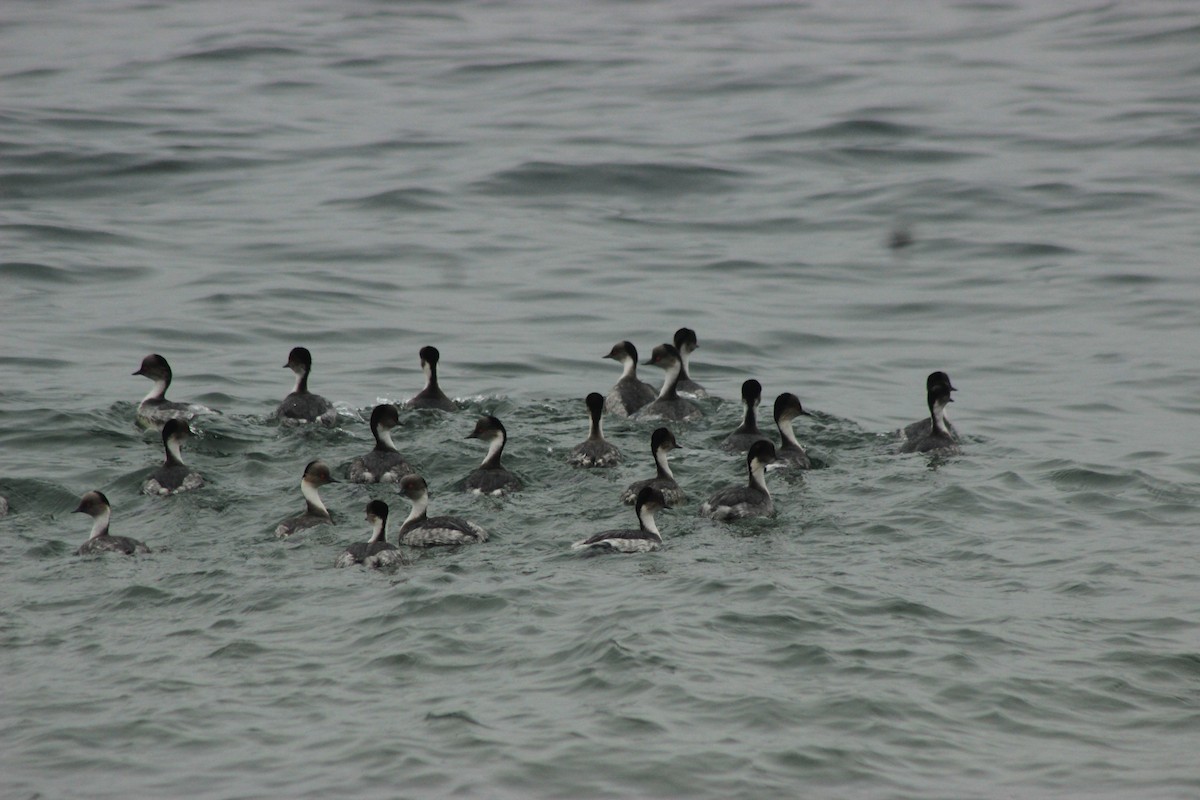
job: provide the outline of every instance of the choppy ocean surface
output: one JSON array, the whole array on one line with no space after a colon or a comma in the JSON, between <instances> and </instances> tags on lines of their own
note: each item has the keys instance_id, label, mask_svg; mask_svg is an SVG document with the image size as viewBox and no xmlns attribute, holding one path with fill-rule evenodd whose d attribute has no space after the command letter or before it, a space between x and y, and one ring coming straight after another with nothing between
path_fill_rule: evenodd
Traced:
<instances>
[{"instance_id":1,"label":"choppy ocean surface","mask_svg":"<svg viewBox=\"0 0 1200 800\"><path fill-rule=\"evenodd\" d=\"M1200 23L1189 4L1074 2L805 3L615 2L86 3L8 1L0 12L0 491L11 507L0 521L0 796L7 798L252 797L685 798L1192 798L1200 795L1200 447L1200 272ZM691 502L658 516L667 543L657 554L580 558L570 542L635 520L619 491L651 473L648 422L605 419L625 463L607 472L567 469L566 453L587 434L583 396L610 388L620 369L600 357L623 338L648 351L686 324L700 336L691 374L713 393L701 422L673 426L682 445L671 463ZM394 489L340 483L322 489L338 524L279 542L274 523L301 510L299 474L317 456L339 473L372 443L365 419L379 400L403 401L422 387L418 348L440 347L442 383L461 411L404 414L395 440L431 483L434 512L473 517L493 532L481 546L419 554L393 574L332 567L338 551L368 534L362 508L373 496L406 513ZM775 518L725 525L698 518L699 500L745 476L740 460L717 446L739 420L738 387L750 376L763 382L766 428L774 396L791 390L816 414L796 429L822 467L802 476L771 473ZM130 375L149 352L165 354L176 371L169 397L210 405L183 454L209 481L202 491L164 499L138 493L162 446L133 422L148 381ZM953 376L961 455L898 455L894 431L925 414L924 377L937 368ZM511 434L505 460L528 484L512 499L474 498L456 490L485 449L466 437L480 413L499 415ZM292 381L282 362L296 344L314 352L313 387L342 411L334 429L280 428L270 416ZM73 556L90 523L70 511L89 488L113 500L113 532L145 540L155 552L138 558Z\"/></svg>"}]
</instances>

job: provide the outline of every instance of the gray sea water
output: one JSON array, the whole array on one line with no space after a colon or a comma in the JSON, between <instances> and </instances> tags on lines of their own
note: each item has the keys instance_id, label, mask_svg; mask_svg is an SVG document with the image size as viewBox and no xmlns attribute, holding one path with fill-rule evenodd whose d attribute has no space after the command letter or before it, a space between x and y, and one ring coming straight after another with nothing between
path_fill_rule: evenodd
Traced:
<instances>
[{"instance_id":1,"label":"gray sea water","mask_svg":"<svg viewBox=\"0 0 1200 800\"><path fill-rule=\"evenodd\" d=\"M0 7L0 491L12 508L0 521L0 788L3 798L255 797L678 798L1193 798L1200 795L1200 604L1197 332L1200 320L1200 19L1193 4L1088 2L200 2L12 0ZM302 508L297 482L305 462L321 456L339 473L371 444L365 419L376 401L402 401L422 387L418 348L440 347L443 385L463 406L456 414L405 413L395 440L431 483L434 511L473 517L493 532L485 546L419 554L393 574L332 567L337 552L368 534L361 510L372 496L406 510L394 489L337 484L322 490L339 524L279 542L273 525ZM609 472L569 470L565 454L587 434L583 396L610 388L619 369L601 358L621 338L648 351L685 324L699 333L692 374L713 393L701 422L676 426L675 472L692 502L660 515L660 553L580 559L570 542L635 520L617 498L625 484L650 475L649 423L605 420L626 461ZM738 387L750 376L765 385L764 419L776 393L794 391L816 415L796 428L823 467L803 476L771 474L775 518L721 525L698 518L698 501L745 472L717 443L739 422ZM210 405L184 455L209 480L205 490L163 500L138 493L162 448L133 418L149 382L130 375L149 352L165 354L176 371L169 397ZM925 415L924 376L936 368L953 376L961 455L897 455L894 430ZM510 500L470 498L455 487L484 455L466 436L480 413L496 413L511 433L505 460L528 484ZM282 363L296 344L314 351L312 386L342 409L335 429L282 429L270 415L292 383ZM113 532L147 541L151 556L76 558L89 520L70 512L84 491L101 488L114 503Z\"/></svg>"}]
</instances>

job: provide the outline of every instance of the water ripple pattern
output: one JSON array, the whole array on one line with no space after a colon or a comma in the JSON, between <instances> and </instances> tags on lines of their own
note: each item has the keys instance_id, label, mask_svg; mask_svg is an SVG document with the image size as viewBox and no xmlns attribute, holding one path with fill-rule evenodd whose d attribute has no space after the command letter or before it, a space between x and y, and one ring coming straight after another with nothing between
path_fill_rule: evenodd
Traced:
<instances>
[{"instance_id":1,"label":"water ripple pattern","mask_svg":"<svg viewBox=\"0 0 1200 800\"><path fill-rule=\"evenodd\" d=\"M0 795L6 798L252 797L673 798L1193 798L1200 795L1200 616L1196 533L1200 526L1197 210L1200 205L1200 28L1189 5L1003 2L863 4L651 0L644 2L89 3L6 3L0 28L0 492L9 510L0 519ZM613 470L570 470L565 457L587 435L586 394L609 390L620 372L604 354L627 338L644 356L684 325L699 334L691 375L709 390L702 420L677 426L672 466L689 502L658 514L664 548L636 556L580 557L570 543L635 521L619 494L652 473L648 423L606 417L604 430L625 456ZM423 386L419 349L440 349L439 379L458 412L402 412L393 440L429 481L434 512L478 520L492 536L480 546L412 553L394 573L332 567L339 551L367 536L367 500L390 503L393 534L408 508L393 486L322 486L334 522L279 542L274 525L301 511L300 473L319 457L339 476L373 444L366 422L375 403L406 401ZM749 377L764 385L763 429L776 394L793 391L814 415L795 424L817 467L806 474L769 473L777 515L725 525L698 517L700 501L745 476L744 462L719 444L740 421L739 387ZM169 398L208 405L183 453L207 486L172 498L141 495L142 480L164 458L158 435L133 423L149 382L131 374L154 351L175 369ZM939 368L952 375L960 455L900 455L896 430L926 415L925 375ZM527 489L503 500L458 491L486 450L467 436L482 413L501 417L511 436L503 458ZM313 351L311 387L336 405L336 427L280 427L271 416L294 380L282 364L296 345ZM89 521L71 509L92 488L112 499L114 532L148 542L148 557L76 558Z\"/></svg>"}]
</instances>

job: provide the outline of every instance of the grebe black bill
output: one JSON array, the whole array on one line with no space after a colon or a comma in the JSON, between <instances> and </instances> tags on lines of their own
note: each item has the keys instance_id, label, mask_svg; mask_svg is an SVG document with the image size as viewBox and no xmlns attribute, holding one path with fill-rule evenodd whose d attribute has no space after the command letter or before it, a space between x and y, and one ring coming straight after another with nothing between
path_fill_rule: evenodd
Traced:
<instances>
[{"instance_id":1,"label":"grebe black bill","mask_svg":"<svg viewBox=\"0 0 1200 800\"><path fill-rule=\"evenodd\" d=\"M427 483L421 476L413 474L402 478L399 485L399 492L413 503L410 513L400 528L398 539L401 544L417 547L448 546L471 544L487 541L488 532L478 524L461 518L449 516L428 517L429 496Z\"/></svg>"},{"instance_id":2,"label":"grebe black bill","mask_svg":"<svg viewBox=\"0 0 1200 800\"><path fill-rule=\"evenodd\" d=\"M391 437L391 432L399 423L399 412L395 405L389 404L381 404L374 407L370 417L370 427L375 443L374 449L365 455L355 458L351 463L348 473L350 481L357 483L397 483L404 475L417 471L398 451Z\"/></svg>"},{"instance_id":3,"label":"grebe black bill","mask_svg":"<svg viewBox=\"0 0 1200 800\"><path fill-rule=\"evenodd\" d=\"M406 407L414 409L432 409L444 411L455 411L455 403L443 393L439 386L437 369L440 358L440 351L431 345L420 348L419 356L422 369L425 375L426 382L424 388L414 396L406 403Z\"/></svg>"},{"instance_id":4,"label":"grebe black bill","mask_svg":"<svg viewBox=\"0 0 1200 800\"><path fill-rule=\"evenodd\" d=\"M627 417L658 397L655 388L637 378L638 351L630 341L621 341L614 345L610 351L602 358L615 360L622 365L622 375L605 398L605 410L614 416Z\"/></svg>"},{"instance_id":5,"label":"grebe black bill","mask_svg":"<svg viewBox=\"0 0 1200 800\"><path fill-rule=\"evenodd\" d=\"M680 448L672 432L664 426L654 430L651 436L651 451L656 467L656 477L632 483L622 494L622 502L627 505L635 504L638 496L643 488L650 487L656 489L663 497L665 507L674 507L682 504L685 500L685 494L677 483L668 463L668 454L671 450Z\"/></svg>"},{"instance_id":6,"label":"grebe black bill","mask_svg":"<svg viewBox=\"0 0 1200 800\"><path fill-rule=\"evenodd\" d=\"M662 543L662 537L656 525L655 514L665 506L664 498L658 490L652 487L643 487L636 498L635 511L639 524L639 529L620 529L604 531L572 544L572 549L589 551L634 553L658 550Z\"/></svg>"},{"instance_id":7,"label":"grebe black bill","mask_svg":"<svg viewBox=\"0 0 1200 800\"><path fill-rule=\"evenodd\" d=\"M683 327L676 331L673 338L673 343L680 355L681 363L681 375L676 389L681 395L697 398L708 397L709 395L705 388L691 378L689 372L690 356L699 346L695 331L689 328Z\"/></svg>"},{"instance_id":8,"label":"grebe black bill","mask_svg":"<svg viewBox=\"0 0 1200 800\"><path fill-rule=\"evenodd\" d=\"M602 427L602 415L604 410L605 400L604 395L594 392L586 396L585 403L589 412L590 425L588 438L573 448L568 458L568 463L574 466L587 468L614 466L620 462L621 456L619 449L604 438Z\"/></svg>"},{"instance_id":9,"label":"grebe black bill","mask_svg":"<svg viewBox=\"0 0 1200 800\"><path fill-rule=\"evenodd\" d=\"M287 395L276 410L276 416L282 420L293 424L304 423L334 424L337 419L337 411L327 399L308 390L308 380L312 367L312 359L310 351L303 347L295 347L290 351L287 362L284 367L292 370L297 377L293 391Z\"/></svg>"},{"instance_id":10,"label":"grebe black bill","mask_svg":"<svg viewBox=\"0 0 1200 800\"><path fill-rule=\"evenodd\" d=\"M300 482L301 492L305 500L306 508L303 514L283 520L275 529L275 536L282 538L314 526L333 523L330 513L322 501L318 491L319 487L331 483L336 483L327 465L318 459L307 463Z\"/></svg>"},{"instance_id":11,"label":"grebe black bill","mask_svg":"<svg viewBox=\"0 0 1200 800\"><path fill-rule=\"evenodd\" d=\"M731 520L746 517L771 515L774 511L773 501L767 488L765 477L766 466L776 460L775 448L769 441L760 440L751 447L746 457L748 484L728 487L717 492L701 505L700 515L718 520Z\"/></svg>"},{"instance_id":12,"label":"grebe black bill","mask_svg":"<svg viewBox=\"0 0 1200 800\"><path fill-rule=\"evenodd\" d=\"M145 544L129 537L110 535L109 528L111 513L111 506L106 496L97 489L84 494L74 512L87 514L93 521L90 537L76 552L79 556L107 552L116 552L128 555L152 552Z\"/></svg>"},{"instance_id":13,"label":"grebe black bill","mask_svg":"<svg viewBox=\"0 0 1200 800\"><path fill-rule=\"evenodd\" d=\"M757 425L757 406L761 403L762 387L759 381L750 378L744 382L741 388L741 394L744 410L742 423L724 439L721 445L722 449L737 452L747 451L756 441L768 438L759 429Z\"/></svg>"},{"instance_id":14,"label":"grebe black bill","mask_svg":"<svg viewBox=\"0 0 1200 800\"><path fill-rule=\"evenodd\" d=\"M162 437L165 453L164 463L152 472L142 487L145 494L163 496L197 489L205 485L201 475L186 465L182 460L181 449L182 443L193 435L187 422L179 419L170 419L165 424L162 431Z\"/></svg>"},{"instance_id":15,"label":"grebe black bill","mask_svg":"<svg viewBox=\"0 0 1200 800\"><path fill-rule=\"evenodd\" d=\"M807 453L796 437L792 423L796 416L811 416L802 406L798 397L792 393L784 392L777 396L774 406L774 419L780 435L781 445L776 451L776 466L800 469L810 469L812 465Z\"/></svg>"},{"instance_id":16,"label":"grebe black bill","mask_svg":"<svg viewBox=\"0 0 1200 800\"><path fill-rule=\"evenodd\" d=\"M366 505L365 518L371 529L370 538L365 542L360 542L350 545L335 561L335 567L345 567L357 564L362 564L374 568L386 568L401 563L402 557L397 547L386 540L386 528L389 511L387 504L378 500L373 500Z\"/></svg>"},{"instance_id":17,"label":"grebe black bill","mask_svg":"<svg viewBox=\"0 0 1200 800\"><path fill-rule=\"evenodd\" d=\"M665 373L663 385L656 399L636 412L635 418L649 420L687 421L700 418L702 413L699 407L691 401L681 397L677 392L677 384L681 373L682 363L677 350L673 345L664 343L655 347L649 360L643 363L661 367Z\"/></svg>"},{"instance_id":18,"label":"grebe black bill","mask_svg":"<svg viewBox=\"0 0 1200 800\"><path fill-rule=\"evenodd\" d=\"M464 481L464 490L468 492L491 495L501 495L512 492L519 491L522 487L522 482L502 465L501 458L507 439L506 431L500 420L493 416L486 416L479 419L474 429L466 438L480 439L488 443L489 449L480 466L468 475Z\"/></svg>"}]
</instances>

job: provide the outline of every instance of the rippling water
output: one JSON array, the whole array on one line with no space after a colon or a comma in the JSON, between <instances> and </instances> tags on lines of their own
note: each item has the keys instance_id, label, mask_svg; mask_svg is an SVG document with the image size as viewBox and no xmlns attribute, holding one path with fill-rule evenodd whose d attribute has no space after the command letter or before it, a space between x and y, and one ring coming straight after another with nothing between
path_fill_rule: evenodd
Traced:
<instances>
[{"instance_id":1,"label":"rippling water","mask_svg":"<svg viewBox=\"0 0 1200 800\"><path fill-rule=\"evenodd\" d=\"M1196 598L1200 482L1195 209L1200 201L1200 27L1190 6L1170 3L478 3L86 3L8 2L0 16L0 333L0 491L12 508L0 521L0 776L3 797L1030 797L1193 797L1200 793L1200 610ZM338 550L367 534L361 511L371 496L405 509L393 490L338 484L323 490L339 524L280 543L270 531L301 506L297 483L305 462L321 456L339 471L370 446L365 418L378 400L405 400L422 385L416 351L427 343L441 348L443 385L463 406L455 414L405 414L395 439L430 481L435 511L473 517L493 531L486 546L422 554L393 575L332 568ZM702 422L677 427L676 473L693 502L659 516L666 548L638 557L578 558L569 542L634 520L619 490L650 473L647 423L606 420L626 462L610 472L569 471L564 457L587 434L583 396L612 386L618 370L602 357L621 338L648 352L684 324L700 334L692 374L714 393ZM739 422L738 387L754 376L768 397L791 390L817 415L796 428L824 467L801 477L771 474L777 517L727 526L698 519L697 501L743 472L717 444ZM163 500L138 494L162 449L132 418L148 382L130 375L148 352L162 352L176 369L170 396L212 406L184 454L209 480L204 491ZM924 415L923 376L939 367L954 377L961 456L897 456L892 431ZM505 458L529 488L507 501L467 497L455 489L484 453L467 435L480 412L500 415L512 436ZM269 416L292 382L281 366L295 344L314 351L313 386L342 409L336 429L280 429ZM92 487L113 499L115 532L145 540L156 552L140 559L73 557L88 521L68 511Z\"/></svg>"}]
</instances>

